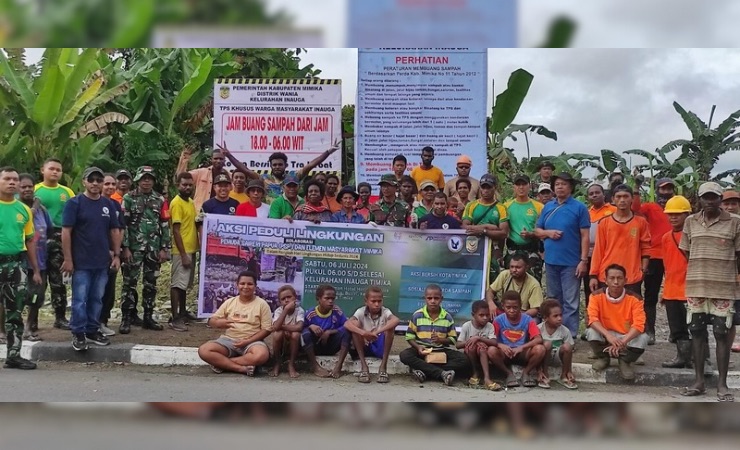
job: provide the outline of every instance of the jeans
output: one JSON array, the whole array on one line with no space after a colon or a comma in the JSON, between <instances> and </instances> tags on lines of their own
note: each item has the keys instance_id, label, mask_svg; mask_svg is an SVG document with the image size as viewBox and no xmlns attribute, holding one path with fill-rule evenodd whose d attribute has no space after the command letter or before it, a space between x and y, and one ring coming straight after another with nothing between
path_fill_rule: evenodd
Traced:
<instances>
[{"instance_id":1,"label":"jeans","mask_svg":"<svg viewBox=\"0 0 740 450\"><path fill-rule=\"evenodd\" d=\"M72 311L70 323L70 328L73 335L88 334L93 334L97 333L100 325L99 319L102 308L102 300L108 278L108 268L103 269L85 270L75 269L72 276Z\"/></svg>"},{"instance_id":2,"label":"jeans","mask_svg":"<svg viewBox=\"0 0 740 450\"><path fill-rule=\"evenodd\" d=\"M556 298L561 302L563 315L563 323L570 331L574 339L577 335L579 323L580 285L581 281L576 275L577 266L567 266L546 264L546 271L547 291L548 297Z\"/></svg>"},{"instance_id":3,"label":"jeans","mask_svg":"<svg viewBox=\"0 0 740 450\"><path fill-rule=\"evenodd\" d=\"M111 316L111 312L114 306L115 302L117 271L110 270L108 274L108 280L106 284L105 290L102 302L102 308L100 316L100 322L106 324L107 324Z\"/></svg>"},{"instance_id":4,"label":"jeans","mask_svg":"<svg viewBox=\"0 0 740 450\"><path fill-rule=\"evenodd\" d=\"M657 306L660 289L664 274L664 265L662 259L650 259L647 273L644 278L644 308L646 315L646 332L655 332L655 326L657 311Z\"/></svg>"}]
</instances>

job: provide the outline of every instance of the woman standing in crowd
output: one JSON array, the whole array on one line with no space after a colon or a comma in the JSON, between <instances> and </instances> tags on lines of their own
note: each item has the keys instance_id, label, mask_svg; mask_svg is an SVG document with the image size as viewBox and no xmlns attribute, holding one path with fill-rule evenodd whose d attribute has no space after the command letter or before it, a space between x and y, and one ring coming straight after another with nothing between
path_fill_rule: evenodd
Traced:
<instances>
[{"instance_id":1,"label":"woman standing in crowd","mask_svg":"<svg viewBox=\"0 0 740 450\"><path fill-rule=\"evenodd\" d=\"M324 200L325 190L324 184L319 181L313 179L305 184L306 191L305 204L299 207L293 215L293 220L299 220L310 221L314 223L327 222L331 221L332 214L325 204Z\"/></svg>"},{"instance_id":2,"label":"woman standing in crowd","mask_svg":"<svg viewBox=\"0 0 740 450\"><path fill-rule=\"evenodd\" d=\"M358 213L362 215L366 223L369 219L369 212L370 199L372 192L372 188L370 184L366 182L362 182L358 184L358 189L359 199L355 208Z\"/></svg>"},{"instance_id":3,"label":"woman standing in crowd","mask_svg":"<svg viewBox=\"0 0 740 450\"><path fill-rule=\"evenodd\" d=\"M344 186L335 198L342 208L331 216L331 222L362 224L367 222L361 214L354 209L360 196L357 194L351 186Z\"/></svg>"}]
</instances>

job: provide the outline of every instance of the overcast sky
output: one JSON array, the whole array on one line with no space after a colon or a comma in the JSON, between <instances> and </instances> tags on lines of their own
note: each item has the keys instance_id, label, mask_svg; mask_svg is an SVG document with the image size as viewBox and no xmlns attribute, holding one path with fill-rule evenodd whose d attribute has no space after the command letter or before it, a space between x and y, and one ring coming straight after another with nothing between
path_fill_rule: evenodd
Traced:
<instances>
[{"instance_id":1,"label":"overcast sky","mask_svg":"<svg viewBox=\"0 0 740 450\"><path fill-rule=\"evenodd\" d=\"M488 105L490 111L492 99L490 80L495 80L495 96L505 89L509 74L520 67L534 74L534 81L515 122L544 125L559 134L557 142L538 136L529 139L532 155L554 155L562 152L598 154L604 148L620 151L637 148L651 151L673 139L690 138L690 134L671 102L676 101L686 109L695 112L704 122L708 121L712 105L717 105L713 123L714 127L740 107L740 49L488 49L489 84ZM357 76L357 49L310 49L301 62L312 63L322 70L321 77L343 79L343 104L355 103ZM740 166L740 151L723 156L716 168L717 172ZM517 150L517 157L527 156L523 140L507 142Z\"/></svg>"}]
</instances>

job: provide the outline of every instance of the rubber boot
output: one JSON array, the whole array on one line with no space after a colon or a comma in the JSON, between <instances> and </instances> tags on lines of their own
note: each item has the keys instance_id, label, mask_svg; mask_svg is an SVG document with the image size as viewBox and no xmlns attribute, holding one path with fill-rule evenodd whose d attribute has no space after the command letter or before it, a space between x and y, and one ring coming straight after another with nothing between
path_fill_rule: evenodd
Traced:
<instances>
[{"instance_id":1,"label":"rubber boot","mask_svg":"<svg viewBox=\"0 0 740 450\"><path fill-rule=\"evenodd\" d=\"M65 316L66 312L64 308L59 308L55 310L55 314L56 318L53 327L64 330L70 330L69 323Z\"/></svg>"},{"instance_id":2,"label":"rubber boot","mask_svg":"<svg viewBox=\"0 0 740 450\"><path fill-rule=\"evenodd\" d=\"M620 377L625 380L634 380L635 376L633 365L634 362L642 355L643 351L638 351L628 348L624 352L620 354L618 359L619 365L619 369Z\"/></svg>"},{"instance_id":3,"label":"rubber boot","mask_svg":"<svg viewBox=\"0 0 740 450\"><path fill-rule=\"evenodd\" d=\"M121 323L119 327L119 333L122 334L129 334L131 331L131 313L129 312L123 312L122 315Z\"/></svg>"},{"instance_id":4,"label":"rubber boot","mask_svg":"<svg viewBox=\"0 0 740 450\"><path fill-rule=\"evenodd\" d=\"M157 331L163 330L163 326L153 319L152 312L146 311L145 310L143 319L142 328Z\"/></svg>"},{"instance_id":5,"label":"rubber boot","mask_svg":"<svg viewBox=\"0 0 740 450\"><path fill-rule=\"evenodd\" d=\"M661 364L663 368L692 368L691 357L691 340L680 340L676 342L677 353L676 357L672 360Z\"/></svg>"},{"instance_id":6,"label":"rubber boot","mask_svg":"<svg viewBox=\"0 0 740 450\"><path fill-rule=\"evenodd\" d=\"M601 371L605 370L609 367L610 363L610 358L608 354L603 351L607 346L607 344L596 341L588 341L592 351L596 358L592 365L592 369L597 371Z\"/></svg>"},{"instance_id":7,"label":"rubber boot","mask_svg":"<svg viewBox=\"0 0 740 450\"><path fill-rule=\"evenodd\" d=\"M131 317L130 321L132 326L142 327L143 325L143 321L138 315L138 314L137 310L133 310L131 313Z\"/></svg>"}]
</instances>

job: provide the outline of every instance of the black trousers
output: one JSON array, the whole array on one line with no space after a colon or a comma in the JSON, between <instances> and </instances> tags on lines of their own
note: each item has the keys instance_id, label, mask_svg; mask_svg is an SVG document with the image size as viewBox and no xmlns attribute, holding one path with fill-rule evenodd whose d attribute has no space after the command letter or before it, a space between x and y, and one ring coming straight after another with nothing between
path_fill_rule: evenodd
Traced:
<instances>
[{"instance_id":1,"label":"black trousers","mask_svg":"<svg viewBox=\"0 0 740 450\"><path fill-rule=\"evenodd\" d=\"M668 321L670 333L670 339L675 342L682 340L689 340L690 338L687 321L686 301L670 300L665 300L663 304L664 304Z\"/></svg>"},{"instance_id":2,"label":"black trousers","mask_svg":"<svg viewBox=\"0 0 740 450\"><path fill-rule=\"evenodd\" d=\"M590 280L590 276L584 276L583 279L583 286L585 297L585 301L586 309L588 308L589 300L589 298L591 294L591 290L589 284ZM588 258L588 267L590 268L592 260L591 258Z\"/></svg>"},{"instance_id":3,"label":"black trousers","mask_svg":"<svg viewBox=\"0 0 740 450\"><path fill-rule=\"evenodd\" d=\"M115 302L115 292L117 275L118 271L114 271L110 270L108 274L108 279L105 290L103 298L103 304L100 317L100 322L106 325L110 318L112 309L113 309Z\"/></svg>"},{"instance_id":4,"label":"black trousers","mask_svg":"<svg viewBox=\"0 0 740 450\"><path fill-rule=\"evenodd\" d=\"M432 364L425 362L424 357L420 356L416 349L411 347L402 351L399 356L402 363L408 366L413 370L420 370L425 374L428 379L433 379L442 380L442 371L453 370L456 372L456 376L470 373L469 361L462 352L449 348L442 349L447 356L447 364Z\"/></svg>"},{"instance_id":5,"label":"black trousers","mask_svg":"<svg viewBox=\"0 0 740 450\"><path fill-rule=\"evenodd\" d=\"M657 305L661 286L664 274L664 267L662 259L650 259L647 273L644 278L644 308L646 315L646 332L655 332L655 326L657 310Z\"/></svg>"}]
</instances>

